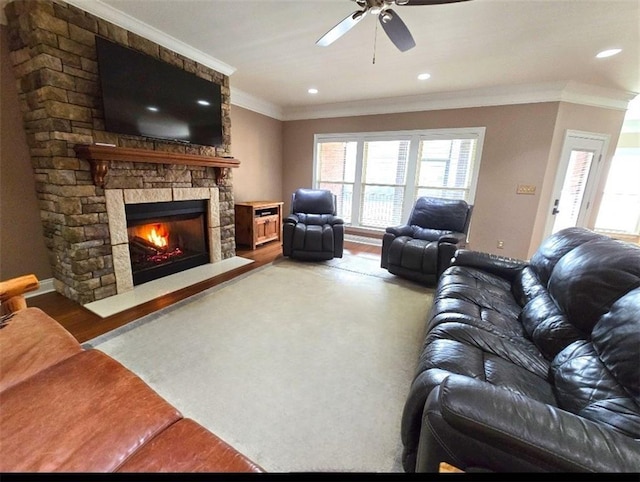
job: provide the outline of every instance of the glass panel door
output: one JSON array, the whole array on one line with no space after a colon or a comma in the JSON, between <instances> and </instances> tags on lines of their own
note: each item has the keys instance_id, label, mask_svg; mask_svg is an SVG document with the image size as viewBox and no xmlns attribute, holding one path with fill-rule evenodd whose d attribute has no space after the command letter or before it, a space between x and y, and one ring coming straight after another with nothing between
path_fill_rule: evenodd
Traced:
<instances>
[{"instance_id":1,"label":"glass panel door","mask_svg":"<svg viewBox=\"0 0 640 482\"><path fill-rule=\"evenodd\" d=\"M545 231L546 235L552 234L565 228L578 226L592 229L593 218L591 214L601 169L602 154L605 150L608 137L603 135L573 131L567 131L559 163L550 210Z\"/></svg>"},{"instance_id":2,"label":"glass panel door","mask_svg":"<svg viewBox=\"0 0 640 482\"><path fill-rule=\"evenodd\" d=\"M558 204L552 231L554 233L568 227L577 226L579 214L583 201L588 178L594 156L594 152L576 150L572 150L570 154L569 163L566 175L561 192Z\"/></svg>"}]
</instances>

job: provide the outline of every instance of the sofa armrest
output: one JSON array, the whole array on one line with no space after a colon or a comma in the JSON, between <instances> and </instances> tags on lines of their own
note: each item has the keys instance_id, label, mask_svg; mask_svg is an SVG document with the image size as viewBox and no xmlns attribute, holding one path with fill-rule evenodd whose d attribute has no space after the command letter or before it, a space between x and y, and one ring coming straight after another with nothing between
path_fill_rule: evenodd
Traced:
<instances>
[{"instance_id":1,"label":"sofa armrest","mask_svg":"<svg viewBox=\"0 0 640 482\"><path fill-rule=\"evenodd\" d=\"M543 470L562 471L640 472L640 442L606 426L502 388L468 377L452 375L444 380L435 396L429 399L425 407L425 418L435 410L446 424L464 437L485 444L502 453L511 454L522 462ZM465 447L473 447L473 444L458 443L453 449L458 462L478 454L465 453ZM500 471L509 470L510 456L501 460ZM423 446L418 453L418 471L421 463ZM521 470L522 466L514 465L511 470Z\"/></svg>"},{"instance_id":2,"label":"sofa armrest","mask_svg":"<svg viewBox=\"0 0 640 482\"><path fill-rule=\"evenodd\" d=\"M512 281L515 277L524 267L528 266L528 262L523 260L505 257L483 252L476 251L465 249L458 249L455 254L451 264L455 266L463 266L480 269L489 272L506 279Z\"/></svg>"}]
</instances>

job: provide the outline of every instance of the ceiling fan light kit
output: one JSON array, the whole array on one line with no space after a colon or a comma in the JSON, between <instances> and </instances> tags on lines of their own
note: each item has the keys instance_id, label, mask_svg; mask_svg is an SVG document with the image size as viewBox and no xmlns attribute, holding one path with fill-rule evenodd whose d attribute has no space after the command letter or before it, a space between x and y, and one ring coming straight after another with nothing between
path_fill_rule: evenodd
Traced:
<instances>
[{"instance_id":1,"label":"ceiling fan light kit","mask_svg":"<svg viewBox=\"0 0 640 482\"><path fill-rule=\"evenodd\" d=\"M315 43L320 46L328 46L354 27L358 22L364 18L366 13L370 13L376 15L385 32L394 45L402 52L406 51L416 46L414 39L407 27L395 11L390 8L393 6L423 6L462 2L471 0L352 0L362 9L355 12L344 19L331 29Z\"/></svg>"}]
</instances>

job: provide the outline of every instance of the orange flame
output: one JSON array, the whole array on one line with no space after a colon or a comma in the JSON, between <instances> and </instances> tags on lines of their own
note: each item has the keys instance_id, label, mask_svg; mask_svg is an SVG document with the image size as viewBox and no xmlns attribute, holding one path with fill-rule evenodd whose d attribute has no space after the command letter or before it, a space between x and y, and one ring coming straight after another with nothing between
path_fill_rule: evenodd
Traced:
<instances>
[{"instance_id":1,"label":"orange flame","mask_svg":"<svg viewBox=\"0 0 640 482\"><path fill-rule=\"evenodd\" d=\"M161 248L167 247L168 243L169 235L164 225L158 224L154 224L147 236L147 240Z\"/></svg>"}]
</instances>

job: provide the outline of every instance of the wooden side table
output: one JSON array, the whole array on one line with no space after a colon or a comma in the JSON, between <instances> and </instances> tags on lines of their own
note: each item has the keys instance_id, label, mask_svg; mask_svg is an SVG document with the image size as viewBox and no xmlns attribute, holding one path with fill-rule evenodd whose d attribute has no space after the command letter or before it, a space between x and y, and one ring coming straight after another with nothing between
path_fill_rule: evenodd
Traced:
<instances>
[{"instance_id":1,"label":"wooden side table","mask_svg":"<svg viewBox=\"0 0 640 482\"><path fill-rule=\"evenodd\" d=\"M259 245L276 240L281 241L282 237L282 207L284 203L279 201L253 201L249 202L235 203L235 231L236 245L242 245L250 247L253 251Z\"/></svg>"}]
</instances>

